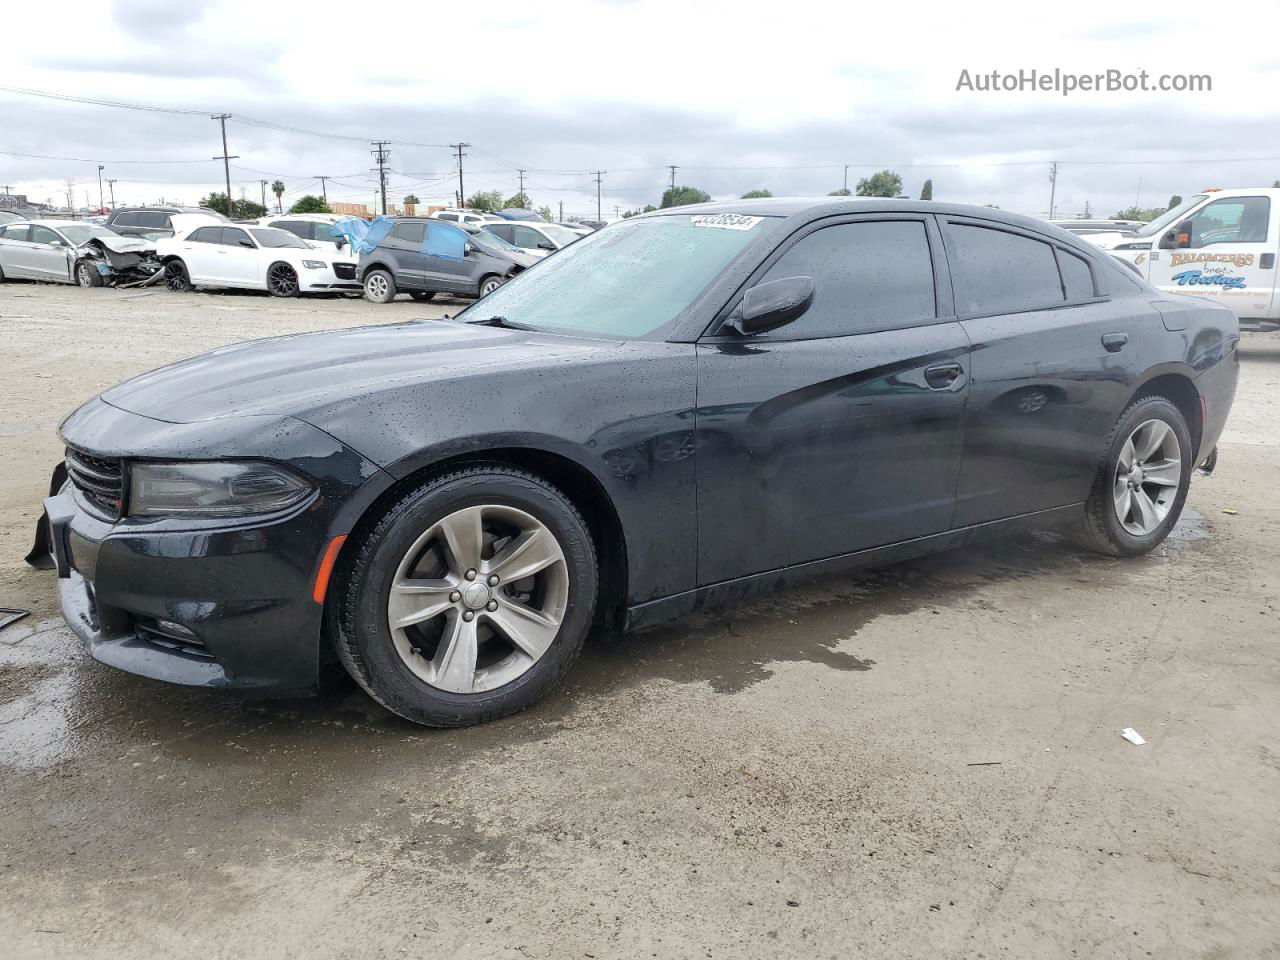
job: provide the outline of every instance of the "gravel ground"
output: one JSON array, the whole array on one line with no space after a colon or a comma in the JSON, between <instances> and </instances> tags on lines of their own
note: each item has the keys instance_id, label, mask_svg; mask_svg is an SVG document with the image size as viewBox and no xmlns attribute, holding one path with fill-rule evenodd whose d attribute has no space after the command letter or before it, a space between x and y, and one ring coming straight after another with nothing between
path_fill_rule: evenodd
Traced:
<instances>
[{"instance_id":1,"label":"gravel ground","mask_svg":"<svg viewBox=\"0 0 1280 960\"><path fill-rule=\"evenodd\" d=\"M1147 558L1119 563L1082 553L1051 535L1036 535L813 584L744 606L589 646L565 688L530 712L480 728L444 733L415 728L388 715L352 686L309 702L248 701L155 684L92 663L55 616L53 576L21 564L58 447L53 428L64 413L108 383L176 358L239 339L436 314L457 306L112 291L9 284L0 289L4 389L0 394L0 605L32 609L33 616L0 632L0 922L7 957L594 957L1245 958L1280 955L1280 746L1280 672L1276 660L1280 453L1280 336L1246 336L1241 387L1216 474L1194 481L1186 517L1166 546ZM1119 737L1129 725L1149 740L1139 748Z\"/></svg>"}]
</instances>

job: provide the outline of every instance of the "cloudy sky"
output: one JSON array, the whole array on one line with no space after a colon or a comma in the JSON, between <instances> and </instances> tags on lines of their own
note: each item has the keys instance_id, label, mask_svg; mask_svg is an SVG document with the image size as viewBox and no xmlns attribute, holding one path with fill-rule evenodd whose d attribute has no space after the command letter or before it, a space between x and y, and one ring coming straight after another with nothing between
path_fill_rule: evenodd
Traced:
<instances>
[{"instance_id":1,"label":"cloudy sky","mask_svg":"<svg viewBox=\"0 0 1280 960\"><path fill-rule=\"evenodd\" d=\"M258 197L260 179L283 179L290 197L318 191L317 174L331 175L330 198L368 202L374 194L369 139L392 140L389 196L452 202L458 171L448 144L466 141L465 188L515 192L521 167L532 199L569 215L595 215L595 170L603 170L603 212L656 203L676 163L678 181L726 198L763 186L779 196L828 192L880 168L896 169L911 197L932 177L935 197L1043 215L1049 206L1049 162L1058 160L1057 213L1108 215L1133 203L1157 205L1207 186L1269 185L1280 177L1280 47L1280 5L1273 0L1237 0L1233 4L1073 2L1050 15L1044 5L1015 2L841 4L836 2L720 3L658 0L495 0L459 4L141 0L53 4L22 1L5 7L5 54L0 63L0 187L61 203L70 177L78 205L97 202L97 163L104 163L118 202L195 201L222 183L220 130L209 114L227 111L233 192ZM1079 75L1108 70L1209 74L1211 92L957 92L959 75L1056 69ZM18 89L166 109L129 109L19 93Z\"/></svg>"}]
</instances>

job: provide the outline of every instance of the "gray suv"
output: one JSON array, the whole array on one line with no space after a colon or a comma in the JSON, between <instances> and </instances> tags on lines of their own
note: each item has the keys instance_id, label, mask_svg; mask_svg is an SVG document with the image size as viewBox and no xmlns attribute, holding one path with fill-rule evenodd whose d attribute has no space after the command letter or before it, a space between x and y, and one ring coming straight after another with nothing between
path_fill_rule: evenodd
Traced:
<instances>
[{"instance_id":1,"label":"gray suv","mask_svg":"<svg viewBox=\"0 0 1280 960\"><path fill-rule=\"evenodd\" d=\"M469 235L462 259L427 254L429 231L440 230L457 231L460 227L427 218L404 218L398 220L386 237L370 252L361 255L358 270L367 300L379 303L391 302L399 291L407 292L416 300L430 300L436 293L455 294L478 297L487 295L513 276L538 261L496 237L481 231Z\"/></svg>"},{"instance_id":2,"label":"gray suv","mask_svg":"<svg viewBox=\"0 0 1280 960\"><path fill-rule=\"evenodd\" d=\"M126 236L136 236L157 239L174 236L171 220L172 214L201 213L229 222L223 215L209 208L181 206L156 206L154 207L123 207L115 209L108 215L105 225L117 233Z\"/></svg>"}]
</instances>

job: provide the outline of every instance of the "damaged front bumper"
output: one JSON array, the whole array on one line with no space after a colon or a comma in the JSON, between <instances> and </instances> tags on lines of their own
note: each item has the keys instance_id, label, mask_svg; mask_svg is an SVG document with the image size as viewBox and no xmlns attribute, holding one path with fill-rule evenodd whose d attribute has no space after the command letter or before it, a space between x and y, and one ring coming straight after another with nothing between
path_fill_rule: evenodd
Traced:
<instances>
[{"instance_id":1,"label":"damaged front bumper","mask_svg":"<svg viewBox=\"0 0 1280 960\"><path fill-rule=\"evenodd\" d=\"M100 283L95 283L77 274L77 280L83 285L94 286L131 287L148 286L160 282L164 274L163 265L158 256L155 243L141 238L119 237L93 237L78 249L79 263L77 270L94 270L100 278Z\"/></svg>"}]
</instances>

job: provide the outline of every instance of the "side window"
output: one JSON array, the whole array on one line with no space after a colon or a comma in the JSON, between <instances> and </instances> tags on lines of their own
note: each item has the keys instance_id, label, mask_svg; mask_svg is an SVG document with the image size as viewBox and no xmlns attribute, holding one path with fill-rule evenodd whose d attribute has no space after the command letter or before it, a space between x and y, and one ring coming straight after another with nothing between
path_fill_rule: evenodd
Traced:
<instances>
[{"instance_id":1,"label":"side window","mask_svg":"<svg viewBox=\"0 0 1280 960\"><path fill-rule=\"evenodd\" d=\"M508 224L500 224L488 223L485 228L501 239L509 242L513 242L513 227Z\"/></svg>"},{"instance_id":2,"label":"side window","mask_svg":"<svg viewBox=\"0 0 1280 960\"><path fill-rule=\"evenodd\" d=\"M399 222L390 231L389 236L415 246L420 246L424 241L426 224L420 222Z\"/></svg>"},{"instance_id":3,"label":"side window","mask_svg":"<svg viewBox=\"0 0 1280 960\"><path fill-rule=\"evenodd\" d=\"M270 226L287 231L303 239L308 239L311 224L304 221L291 221L284 220L273 222Z\"/></svg>"},{"instance_id":4,"label":"side window","mask_svg":"<svg viewBox=\"0 0 1280 960\"><path fill-rule=\"evenodd\" d=\"M815 285L814 300L807 313L778 331L778 339L835 336L915 326L935 319L936 311L933 267L925 225L919 221L879 221L841 224L823 228L801 238L774 263L760 282L796 276L811 276Z\"/></svg>"},{"instance_id":5,"label":"side window","mask_svg":"<svg viewBox=\"0 0 1280 960\"><path fill-rule=\"evenodd\" d=\"M221 239L221 228L217 227L206 227L197 228L187 239L192 242L215 243L220 243Z\"/></svg>"},{"instance_id":6,"label":"side window","mask_svg":"<svg viewBox=\"0 0 1280 960\"><path fill-rule=\"evenodd\" d=\"M1057 253L1062 282L1067 300L1072 301L1087 299L1095 296L1093 279L1090 267L1085 259L1058 248Z\"/></svg>"},{"instance_id":7,"label":"side window","mask_svg":"<svg viewBox=\"0 0 1280 960\"><path fill-rule=\"evenodd\" d=\"M137 212L130 211L121 213L111 222L111 226L137 226L139 222Z\"/></svg>"},{"instance_id":8,"label":"side window","mask_svg":"<svg viewBox=\"0 0 1280 960\"><path fill-rule=\"evenodd\" d=\"M337 237L331 224L323 222L315 222L311 223L312 231L310 238L319 241L334 242Z\"/></svg>"},{"instance_id":9,"label":"side window","mask_svg":"<svg viewBox=\"0 0 1280 960\"><path fill-rule=\"evenodd\" d=\"M961 315L989 315L1050 307L1064 302L1063 288L1052 246L1025 236L987 227L950 223L946 227L949 244L949 258L954 280L957 312Z\"/></svg>"},{"instance_id":10,"label":"side window","mask_svg":"<svg viewBox=\"0 0 1280 960\"><path fill-rule=\"evenodd\" d=\"M143 211L134 215L138 217L138 225L148 228L161 229L166 228L170 226L169 216L161 211Z\"/></svg>"},{"instance_id":11,"label":"side window","mask_svg":"<svg viewBox=\"0 0 1280 960\"><path fill-rule=\"evenodd\" d=\"M454 222L458 221L458 215L451 213L441 213L436 217L439 219Z\"/></svg>"},{"instance_id":12,"label":"side window","mask_svg":"<svg viewBox=\"0 0 1280 960\"><path fill-rule=\"evenodd\" d=\"M515 245L523 248L536 249L540 243L544 242L546 238L538 231L526 226L515 225L513 229L514 241Z\"/></svg>"},{"instance_id":13,"label":"side window","mask_svg":"<svg viewBox=\"0 0 1280 960\"><path fill-rule=\"evenodd\" d=\"M1232 197L1214 201L1197 211L1190 219L1192 226L1191 247L1196 248L1217 243L1266 243L1270 211L1270 200L1266 197Z\"/></svg>"},{"instance_id":14,"label":"side window","mask_svg":"<svg viewBox=\"0 0 1280 960\"><path fill-rule=\"evenodd\" d=\"M31 225L29 237L30 242L48 244L59 242L60 238L53 230L39 225Z\"/></svg>"},{"instance_id":15,"label":"side window","mask_svg":"<svg viewBox=\"0 0 1280 960\"><path fill-rule=\"evenodd\" d=\"M28 226L25 224L12 224L0 230L0 237L7 240L26 241L28 237Z\"/></svg>"},{"instance_id":16,"label":"side window","mask_svg":"<svg viewBox=\"0 0 1280 960\"><path fill-rule=\"evenodd\" d=\"M254 246L249 236L244 229L224 227L220 229L222 234L221 241L222 245L235 246L240 246L242 241L248 241L249 245Z\"/></svg>"}]
</instances>

